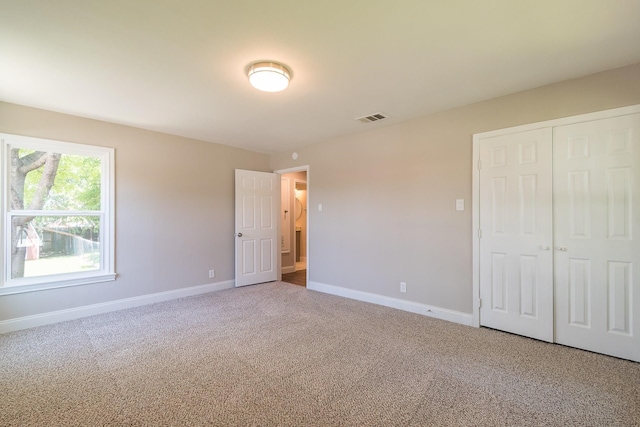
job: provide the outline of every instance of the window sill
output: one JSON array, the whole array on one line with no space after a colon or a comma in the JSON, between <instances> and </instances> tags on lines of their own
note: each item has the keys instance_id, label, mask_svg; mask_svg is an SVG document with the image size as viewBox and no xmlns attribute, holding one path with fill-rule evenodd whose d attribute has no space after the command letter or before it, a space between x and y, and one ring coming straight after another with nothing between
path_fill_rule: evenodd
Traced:
<instances>
[{"instance_id":1,"label":"window sill","mask_svg":"<svg viewBox=\"0 0 640 427\"><path fill-rule=\"evenodd\" d=\"M116 273L110 273L106 274L102 274L93 276L87 276L79 278L69 279L65 279L57 281L49 281L45 283L41 283L26 285L17 285L1 287L0 290L0 296L5 295L17 294L38 291L53 289L67 287L85 285L110 281L114 281L116 277Z\"/></svg>"}]
</instances>

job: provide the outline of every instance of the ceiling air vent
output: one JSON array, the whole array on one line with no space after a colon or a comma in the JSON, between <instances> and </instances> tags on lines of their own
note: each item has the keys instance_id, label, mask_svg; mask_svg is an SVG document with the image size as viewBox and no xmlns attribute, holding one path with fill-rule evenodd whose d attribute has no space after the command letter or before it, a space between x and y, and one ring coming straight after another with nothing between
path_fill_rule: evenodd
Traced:
<instances>
[{"instance_id":1,"label":"ceiling air vent","mask_svg":"<svg viewBox=\"0 0 640 427\"><path fill-rule=\"evenodd\" d=\"M362 123L369 123L381 120L387 118L384 114L378 112L373 114L361 117L354 119L359 121Z\"/></svg>"}]
</instances>

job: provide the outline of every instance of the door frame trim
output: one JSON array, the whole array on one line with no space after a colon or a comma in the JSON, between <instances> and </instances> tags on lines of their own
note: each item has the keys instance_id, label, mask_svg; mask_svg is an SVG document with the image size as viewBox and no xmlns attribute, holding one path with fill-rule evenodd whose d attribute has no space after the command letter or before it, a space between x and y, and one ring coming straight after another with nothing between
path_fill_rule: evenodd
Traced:
<instances>
[{"instance_id":1,"label":"door frame trim","mask_svg":"<svg viewBox=\"0 0 640 427\"><path fill-rule=\"evenodd\" d=\"M480 199L479 176L480 145L481 141L487 138L543 128L554 127L622 116L640 113L640 104L629 106L599 111L528 124L474 134L472 140L473 144L472 153L472 232L472 302L473 308L472 319L472 326L480 327L480 257L479 248L480 232L479 203Z\"/></svg>"},{"instance_id":2,"label":"door frame trim","mask_svg":"<svg viewBox=\"0 0 640 427\"><path fill-rule=\"evenodd\" d=\"M289 173L302 172L306 172L307 192L307 201L306 224L306 250L307 258L306 279L306 283L309 284L310 270L309 266L310 252L309 236L311 228L310 227L310 194L311 179L310 176L310 167L308 164L284 169L275 170L272 172L281 175ZM277 276L280 281L282 280L282 253L281 248L279 245L278 254L278 272Z\"/></svg>"}]
</instances>

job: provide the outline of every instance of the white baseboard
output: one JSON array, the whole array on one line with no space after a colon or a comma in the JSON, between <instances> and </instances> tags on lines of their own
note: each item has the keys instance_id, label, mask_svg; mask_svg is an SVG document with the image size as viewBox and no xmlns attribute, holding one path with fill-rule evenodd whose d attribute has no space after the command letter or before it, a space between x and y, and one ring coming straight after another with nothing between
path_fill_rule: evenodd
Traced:
<instances>
[{"instance_id":1,"label":"white baseboard","mask_svg":"<svg viewBox=\"0 0 640 427\"><path fill-rule=\"evenodd\" d=\"M66 321L114 311L207 293L227 289L234 288L234 279L229 281L219 282L145 295L85 306L0 321L0 334L14 331ZM307 284L307 289L385 306L441 319L461 324L472 326L472 315L470 314L380 295L311 281Z\"/></svg>"},{"instance_id":2,"label":"white baseboard","mask_svg":"<svg viewBox=\"0 0 640 427\"><path fill-rule=\"evenodd\" d=\"M295 265L292 266L282 267L282 274L287 274L292 273L296 271Z\"/></svg>"},{"instance_id":3,"label":"white baseboard","mask_svg":"<svg viewBox=\"0 0 640 427\"><path fill-rule=\"evenodd\" d=\"M176 299L232 288L234 287L234 280L219 282L162 292L84 306L34 315L0 321L0 334L29 328L51 324L114 311L146 305Z\"/></svg>"},{"instance_id":4,"label":"white baseboard","mask_svg":"<svg viewBox=\"0 0 640 427\"><path fill-rule=\"evenodd\" d=\"M389 307L409 312L436 318L469 326L473 326L473 318L472 314L446 309L386 296L325 284L317 282L310 281L307 285L307 289L339 296Z\"/></svg>"}]
</instances>

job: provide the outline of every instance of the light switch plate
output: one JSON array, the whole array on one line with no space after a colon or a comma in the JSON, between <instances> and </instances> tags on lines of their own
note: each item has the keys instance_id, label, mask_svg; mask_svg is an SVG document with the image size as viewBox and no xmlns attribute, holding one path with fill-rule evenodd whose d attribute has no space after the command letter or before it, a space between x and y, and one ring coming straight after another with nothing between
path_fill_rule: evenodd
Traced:
<instances>
[{"instance_id":1,"label":"light switch plate","mask_svg":"<svg viewBox=\"0 0 640 427\"><path fill-rule=\"evenodd\" d=\"M464 199L456 199L456 210L459 211L464 211L465 207L464 206Z\"/></svg>"}]
</instances>

